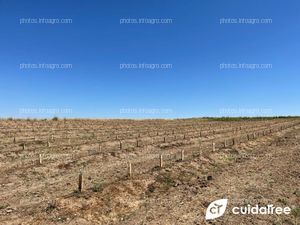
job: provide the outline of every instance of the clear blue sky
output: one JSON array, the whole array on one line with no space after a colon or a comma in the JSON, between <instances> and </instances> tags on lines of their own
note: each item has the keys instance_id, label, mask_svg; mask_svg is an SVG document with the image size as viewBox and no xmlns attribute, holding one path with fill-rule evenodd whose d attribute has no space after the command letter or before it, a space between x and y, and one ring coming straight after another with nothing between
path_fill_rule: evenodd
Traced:
<instances>
[{"instance_id":1,"label":"clear blue sky","mask_svg":"<svg viewBox=\"0 0 300 225\"><path fill-rule=\"evenodd\" d=\"M156 117L174 118L181 117L255 115L300 115L300 0L281 1L267 0L192 0L188 1L154 0L150 1L138 0L87 0L83 1L69 0L29 0L25 1L9 0L0 0L0 117L50 117L54 115L63 117L134 118ZM171 24L119 24L122 18L133 18L173 19ZM71 24L20 24L21 18L73 19ZM271 64L273 68L263 69L220 69L221 63ZM120 69L121 63L134 64L142 63L155 64L172 64L172 69ZM272 23L240 24L219 24L222 18L272 19ZM32 64L72 64L72 69L20 69L21 63ZM71 110L72 113L61 112L65 109ZM58 112L48 113L55 108ZM129 113L130 109L136 111Z\"/></svg>"}]
</instances>

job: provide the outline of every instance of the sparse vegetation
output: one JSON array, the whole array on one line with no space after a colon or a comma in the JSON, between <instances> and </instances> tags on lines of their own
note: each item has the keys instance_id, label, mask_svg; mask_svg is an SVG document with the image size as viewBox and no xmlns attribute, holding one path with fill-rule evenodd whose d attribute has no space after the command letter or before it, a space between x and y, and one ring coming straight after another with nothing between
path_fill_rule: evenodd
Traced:
<instances>
[{"instance_id":1,"label":"sparse vegetation","mask_svg":"<svg viewBox=\"0 0 300 225\"><path fill-rule=\"evenodd\" d=\"M296 218L300 218L300 206L297 206L292 209L291 214Z\"/></svg>"},{"instance_id":2,"label":"sparse vegetation","mask_svg":"<svg viewBox=\"0 0 300 225\"><path fill-rule=\"evenodd\" d=\"M94 183L91 189L92 189L93 192L101 192L103 190L104 186L104 184L102 183Z\"/></svg>"},{"instance_id":3,"label":"sparse vegetation","mask_svg":"<svg viewBox=\"0 0 300 225\"><path fill-rule=\"evenodd\" d=\"M1 126L11 132L3 132L0 141L3 174L10 174L10 182L1 186L1 194L10 207L0 206L6 221L10 221L12 215L17 217L18 207L13 207L23 201L22 221L35 225L39 222L31 218L43 218L48 224L54 221L63 223L67 221L57 218L77 218L81 215L88 215L95 223L112 224L119 218L129 220L128 224L142 224L138 217L133 216L142 213L145 207L150 207L154 214L159 212L170 213L169 209L175 209L175 217L182 217L176 212L193 213L194 205L199 206L197 213L202 210L208 198L227 189L227 185L243 185L242 189L232 189L236 191L250 190L259 196L264 194L254 184L262 180L266 184L271 181L274 189L282 190L289 182L280 183L287 169L283 169L281 174L273 169L291 167L296 157L287 158L295 149L286 147L293 142L297 143L296 135L288 135L291 130L298 133L299 129L289 129L300 121L292 119L248 120L218 122L201 119L171 120L82 120L78 119L56 120L52 119L35 121L23 119L10 121L1 119ZM237 168L236 156L253 152L256 148L260 152L274 148L283 156L279 161L276 157L276 167L269 165L269 171L258 178L259 173L255 170L257 161L264 159L261 163L266 169L270 159L262 157L255 159L239 160ZM82 191L78 191L80 181L78 173L84 167ZM244 137L256 131L256 138L251 137L251 143ZM289 193L297 198L298 193L294 186ZM290 204L290 196L276 196L275 200L287 198ZM128 176L129 172L128 161L132 164L132 176ZM280 140L282 145L269 145ZM43 200L48 198L56 199L48 203ZM242 168L246 164L250 164L252 169ZM216 145L212 153L212 139ZM239 140L233 146L232 138ZM224 147L224 139L228 140L226 149ZM163 162L160 166L160 155L163 155ZM272 133L266 132L263 136L263 131L269 131L273 129ZM47 211L47 217L40 211ZM184 151L184 161L180 160ZM280 200L280 205L288 202ZM189 220L186 224L194 224ZM148 220L156 221L155 217ZM276 134L285 134L283 137ZM293 214L298 215L296 210Z\"/></svg>"},{"instance_id":4,"label":"sparse vegetation","mask_svg":"<svg viewBox=\"0 0 300 225\"><path fill-rule=\"evenodd\" d=\"M157 177L157 182L161 184L163 186L159 189L165 191L166 191L170 188L174 186L176 183L174 179L169 175L171 174L164 174Z\"/></svg>"},{"instance_id":5,"label":"sparse vegetation","mask_svg":"<svg viewBox=\"0 0 300 225\"><path fill-rule=\"evenodd\" d=\"M0 204L0 210L5 209L7 206L8 208L8 204Z\"/></svg>"}]
</instances>

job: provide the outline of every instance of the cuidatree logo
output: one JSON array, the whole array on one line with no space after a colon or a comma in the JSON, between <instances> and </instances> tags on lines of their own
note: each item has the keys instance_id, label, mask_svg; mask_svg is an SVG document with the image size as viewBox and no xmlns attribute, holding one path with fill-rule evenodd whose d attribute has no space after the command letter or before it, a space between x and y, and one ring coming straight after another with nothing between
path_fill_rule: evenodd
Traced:
<instances>
[{"instance_id":1,"label":"cuidatree logo","mask_svg":"<svg viewBox=\"0 0 300 225\"><path fill-rule=\"evenodd\" d=\"M222 216L225 212L227 206L228 200L229 199L218 199L220 200L213 201L208 207L206 211L206 215L205 218L206 220L210 220L215 219Z\"/></svg>"}]
</instances>

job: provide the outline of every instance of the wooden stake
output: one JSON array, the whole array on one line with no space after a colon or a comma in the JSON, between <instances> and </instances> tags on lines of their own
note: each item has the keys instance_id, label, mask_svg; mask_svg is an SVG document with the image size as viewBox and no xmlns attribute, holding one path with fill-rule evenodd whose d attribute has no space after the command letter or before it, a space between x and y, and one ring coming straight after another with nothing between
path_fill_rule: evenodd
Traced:
<instances>
[{"instance_id":1,"label":"wooden stake","mask_svg":"<svg viewBox=\"0 0 300 225\"><path fill-rule=\"evenodd\" d=\"M42 154L39 154L39 164L42 165Z\"/></svg>"},{"instance_id":2,"label":"wooden stake","mask_svg":"<svg viewBox=\"0 0 300 225\"><path fill-rule=\"evenodd\" d=\"M120 140L120 149L122 149L122 142Z\"/></svg>"},{"instance_id":3,"label":"wooden stake","mask_svg":"<svg viewBox=\"0 0 300 225\"><path fill-rule=\"evenodd\" d=\"M128 176L131 177L132 175L132 166L131 162L128 162Z\"/></svg>"},{"instance_id":4,"label":"wooden stake","mask_svg":"<svg viewBox=\"0 0 300 225\"><path fill-rule=\"evenodd\" d=\"M184 161L184 150L182 150L181 153L181 161Z\"/></svg>"},{"instance_id":5,"label":"wooden stake","mask_svg":"<svg viewBox=\"0 0 300 225\"><path fill-rule=\"evenodd\" d=\"M163 165L163 156L164 155L160 154L160 166L162 169Z\"/></svg>"},{"instance_id":6,"label":"wooden stake","mask_svg":"<svg viewBox=\"0 0 300 225\"><path fill-rule=\"evenodd\" d=\"M212 150L214 153L215 149L215 143L213 141L212 146Z\"/></svg>"},{"instance_id":7,"label":"wooden stake","mask_svg":"<svg viewBox=\"0 0 300 225\"><path fill-rule=\"evenodd\" d=\"M81 169L79 173L78 186L78 192L81 193L82 189L82 180L83 180L82 176L82 172Z\"/></svg>"}]
</instances>

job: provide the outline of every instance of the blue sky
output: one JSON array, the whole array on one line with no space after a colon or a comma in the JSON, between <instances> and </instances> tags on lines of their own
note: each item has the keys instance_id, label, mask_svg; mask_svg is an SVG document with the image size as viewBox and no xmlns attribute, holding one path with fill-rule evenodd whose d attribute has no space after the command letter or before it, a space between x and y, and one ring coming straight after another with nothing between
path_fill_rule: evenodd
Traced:
<instances>
[{"instance_id":1,"label":"blue sky","mask_svg":"<svg viewBox=\"0 0 300 225\"><path fill-rule=\"evenodd\" d=\"M64 0L41 1L35 0L22 1L12 0L0 0L0 117L45 117L140 118L167 118L213 116L227 116L286 115L300 115L300 78L299 74L300 46L300 2L296 0L287 1L261 0L216 0L166 1L156 0L151 1L131 0L93 0L78 1ZM25 18L38 19L72 19L72 23L67 24L25 23L20 24L20 20ZM171 23L141 24L120 24L120 19L171 19ZM139 63L154 64L169 64L172 68L142 69L120 69L120 64L138 65ZM73 68L63 69L19 68L25 64L43 64L70 64ZM220 69L220 64L243 64L248 65L256 64L260 67L255 69L237 68ZM234 20L245 18L249 23L233 23L219 24L222 18ZM271 19L269 23L262 23L260 19ZM256 24L249 24L250 19L256 19ZM262 64L272 66L261 68Z\"/></svg>"}]
</instances>

